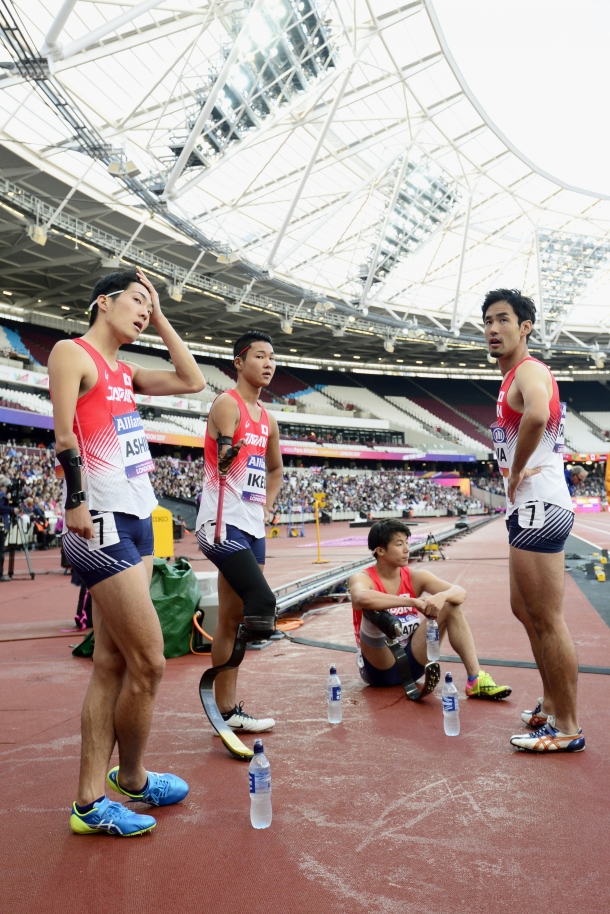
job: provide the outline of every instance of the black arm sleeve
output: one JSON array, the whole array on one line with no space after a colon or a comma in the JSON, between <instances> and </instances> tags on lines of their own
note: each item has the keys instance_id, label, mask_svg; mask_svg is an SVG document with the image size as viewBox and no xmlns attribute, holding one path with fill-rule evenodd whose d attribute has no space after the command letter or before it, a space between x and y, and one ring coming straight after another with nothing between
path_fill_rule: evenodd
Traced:
<instances>
[{"instance_id":1,"label":"black arm sleeve","mask_svg":"<svg viewBox=\"0 0 610 914\"><path fill-rule=\"evenodd\" d=\"M67 496L65 505L65 509L70 509L78 507L85 499L85 494L82 488L82 471L81 473L82 461L80 455L76 449L72 448L63 451L57 454L57 458L64 471L67 490Z\"/></svg>"}]
</instances>

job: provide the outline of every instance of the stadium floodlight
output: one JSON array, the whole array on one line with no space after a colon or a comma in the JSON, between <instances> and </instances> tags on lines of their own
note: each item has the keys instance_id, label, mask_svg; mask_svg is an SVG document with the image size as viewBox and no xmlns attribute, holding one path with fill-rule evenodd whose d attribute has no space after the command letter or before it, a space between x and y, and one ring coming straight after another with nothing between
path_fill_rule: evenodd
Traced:
<instances>
[{"instance_id":1,"label":"stadium floodlight","mask_svg":"<svg viewBox=\"0 0 610 914\"><path fill-rule=\"evenodd\" d=\"M391 213L385 212L380 224L379 231L384 233L379 247L379 241L375 246L368 262L360 267L359 275L361 280L366 283L378 248L377 261L374 266L373 282L382 282L396 264L421 248L437 230L445 224L460 200L456 182L444 173L429 157L423 155L408 162L397 194L387 199L386 208L396 196L396 200ZM399 159L394 169L394 180L400 178L403 162Z\"/></svg>"},{"instance_id":2,"label":"stadium floodlight","mask_svg":"<svg viewBox=\"0 0 610 914\"><path fill-rule=\"evenodd\" d=\"M610 242L601 238L576 234L538 230L538 241L541 303L547 330L553 332L552 324L559 325L566 319L568 312L579 300L598 271L608 264L610 256Z\"/></svg>"},{"instance_id":3,"label":"stadium floodlight","mask_svg":"<svg viewBox=\"0 0 610 914\"><path fill-rule=\"evenodd\" d=\"M336 48L329 22L325 15L328 0L272 0L253 15L246 40L213 107L203 130L186 163L186 168L208 166L230 146L242 139L246 133L261 126L266 118L300 94L307 92L314 83L331 68L336 66ZM170 168L179 156L231 49L225 48L220 62L210 69L207 84L196 91L196 105L187 112L186 130L173 133L167 143L174 155L166 161ZM234 40L239 33L245 17L252 6L252 0L247 0L231 21Z\"/></svg>"}]
</instances>

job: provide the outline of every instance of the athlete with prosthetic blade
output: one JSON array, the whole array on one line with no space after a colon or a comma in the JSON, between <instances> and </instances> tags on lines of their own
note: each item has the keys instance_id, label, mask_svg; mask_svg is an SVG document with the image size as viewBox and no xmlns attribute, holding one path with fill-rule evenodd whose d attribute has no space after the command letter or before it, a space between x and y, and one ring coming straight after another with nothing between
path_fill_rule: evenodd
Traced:
<instances>
[{"instance_id":1,"label":"athlete with prosthetic blade","mask_svg":"<svg viewBox=\"0 0 610 914\"><path fill-rule=\"evenodd\" d=\"M369 532L368 545L377 560L374 565L351 577L350 582L355 637L358 648L357 661L361 678L370 686L387 687L402 684L408 697L417 700L434 689L440 678L440 664L427 661L426 627L421 625L419 613L438 621L440 640L447 634L451 645L463 661L467 674L466 695L470 698L500 700L512 694L509 687L496 685L491 676L480 669L471 630L461 608L467 593L461 586L451 584L423 569L408 569L410 529L398 519L375 522ZM415 684L423 675L424 681L421 691Z\"/></svg>"},{"instance_id":2,"label":"athlete with prosthetic blade","mask_svg":"<svg viewBox=\"0 0 610 914\"><path fill-rule=\"evenodd\" d=\"M202 551L218 568L219 615L212 645L213 667L203 675L200 685L201 700L210 721L231 752L239 758L251 758L253 753L237 737L234 731L261 732L271 729L275 722L272 718L255 719L243 710L243 702L236 706L237 668L243 658L247 642L267 638L275 630L276 599L263 574L265 559L265 520L269 517L282 482L282 463L277 422L259 402L261 389L269 384L276 370L271 337L254 329L243 335L234 345L234 365L238 375L237 387L218 396L210 408L205 441L205 478L197 524L197 541Z\"/></svg>"},{"instance_id":3,"label":"athlete with prosthetic blade","mask_svg":"<svg viewBox=\"0 0 610 914\"><path fill-rule=\"evenodd\" d=\"M156 824L154 817L138 814L105 796L106 786L134 801L163 807L181 801L188 793L188 785L176 775L147 772L142 761L150 727L155 697L164 670L163 639L158 617L148 593L154 553L151 514L156 502L148 474L154 467L133 394L174 395L203 390L206 383L192 356L162 313L157 292L139 269L114 272L98 281L90 298L90 329L82 338L57 342L49 358L49 377L54 417L57 457L65 475L65 554L92 595L95 644L92 675L82 709L82 740L79 788L70 819L71 829L78 834L138 835L151 830ZM168 348L174 370L149 370L116 358L121 345L135 342L151 323ZM115 744L118 743L119 765L107 772Z\"/></svg>"},{"instance_id":4,"label":"athlete with prosthetic blade","mask_svg":"<svg viewBox=\"0 0 610 914\"><path fill-rule=\"evenodd\" d=\"M578 667L576 651L563 616L564 570L564 545L574 522L573 507L565 481L562 455L566 406L560 402L557 384L548 367L529 355L527 342L537 315L534 303L516 290L499 289L488 293L482 307L486 338L490 354L497 359L503 376L497 404L497 420L491 428L498 465L503 478L507 500L507 525L509 537L510 598L512 611L526 629L545 692L535 708L522 714L523 721L538 730L513 736L510 741L516 748L534 752L581 751L585 749L585 739L578 725L576 702Z\"/></svg>"}]
</instances>

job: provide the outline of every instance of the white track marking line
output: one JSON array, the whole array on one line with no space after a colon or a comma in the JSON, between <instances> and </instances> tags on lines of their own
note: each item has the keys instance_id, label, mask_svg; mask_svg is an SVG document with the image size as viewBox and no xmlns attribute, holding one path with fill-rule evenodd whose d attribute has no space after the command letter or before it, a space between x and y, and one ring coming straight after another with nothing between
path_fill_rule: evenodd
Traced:
<instances>
[{"instance_id":1,"label":"white track marking line","mask_svg":"<svg viewBox=\"0 0 610 914\"><path fill-rule=\"evenodd\" d=\"M602 548L598 546L598 545L590 541L579 535L572 532L571 532L570 536L571 535L577 538L598 550Z\"/></svg>"}]
</instances>

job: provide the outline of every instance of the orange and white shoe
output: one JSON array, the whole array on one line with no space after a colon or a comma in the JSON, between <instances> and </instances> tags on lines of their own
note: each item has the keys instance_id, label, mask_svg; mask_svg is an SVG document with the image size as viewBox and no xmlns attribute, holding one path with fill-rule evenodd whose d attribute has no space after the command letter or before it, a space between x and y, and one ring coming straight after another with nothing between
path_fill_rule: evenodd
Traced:
<instances>
[{"instance_id":1,"label":"orange and white shoe","mask_svg":"<svg viewBox=\"0 0 610 914\"><path fill-rule=\"evenodd\" d=\"M535 728L539 728L545 725L548 719L548 715L543 712L542 709L543 697L539 697L536 706L533 710L524 710L521 714L521 720L528 726Z\"/></svg>"},{"instance_id":2,"label":"orange and white shoe","mask_svg":"<svg viewBox=\"0 0 610 914\"><path fill-rule=\"evenodd\" d=\"M549 715L545 724L534 732L514 735L510 740L511 745L518 749L533 752L579 752L585 750L585 739L581 728L575 734L566 734L558 730L555 726L555 716Z\"/></svg>"}]
</instances>

